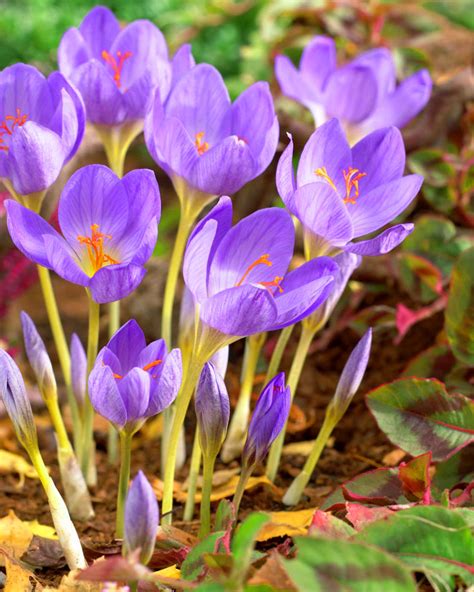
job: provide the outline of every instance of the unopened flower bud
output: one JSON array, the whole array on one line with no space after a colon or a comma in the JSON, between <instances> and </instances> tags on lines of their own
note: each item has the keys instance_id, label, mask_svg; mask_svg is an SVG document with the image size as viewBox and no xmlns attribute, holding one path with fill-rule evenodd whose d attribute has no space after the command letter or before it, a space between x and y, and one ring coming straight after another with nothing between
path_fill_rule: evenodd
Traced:
<instances>
[{"instance_id":1,"label":"unopened flower bud","mask_svg":"<svg viewBox=\"0 0 474 592\"><path fill-rule=\"evenodd\" d=\"M71 383L73 392L78 404L82 407L85 401L87 382L87 357L83 346L80 339L77 334L73 333L71 339L70 347L71 361Z\"/></svg>"}]
</instances>

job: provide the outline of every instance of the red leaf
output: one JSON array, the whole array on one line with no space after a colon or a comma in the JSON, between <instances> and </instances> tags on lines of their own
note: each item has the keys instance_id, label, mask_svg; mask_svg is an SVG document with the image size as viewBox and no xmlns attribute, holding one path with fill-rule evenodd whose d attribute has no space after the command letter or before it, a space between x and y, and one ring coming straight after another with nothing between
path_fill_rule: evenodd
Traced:
<instances>
[{"instance_id":1,"label":"red leaf","mask_svg":"<svg viewBox=\"0 0 474 592\"><path fill-rule=\"evenodd\" d=\"M346 517L353 525L356 530L360 530L370 523L384 518L393 514L393 510L386 507L377 507L373 508L365 506L361 504L346 502L346 508L347 512Z\"/></svg>"},{"instance_id":2,"label":"red leaf","mask_svg":"<svg viewBox=\"0 0 474 592\"><path fill-rule=\"evenodd\" d=\"M431 478L429 473L429 469L432 458L432 454L429 450L427 453L418 456L407 462L402 462L399 466L399 477L402 483L403 491L408 500L422 500L424 504L431 504Z\"/></svg>"}]
</instances>

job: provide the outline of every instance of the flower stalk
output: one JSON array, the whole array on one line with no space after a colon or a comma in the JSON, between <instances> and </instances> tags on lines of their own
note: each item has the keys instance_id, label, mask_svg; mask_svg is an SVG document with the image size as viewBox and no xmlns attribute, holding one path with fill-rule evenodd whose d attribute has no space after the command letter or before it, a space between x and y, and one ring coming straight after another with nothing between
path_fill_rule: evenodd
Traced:
<instances>
[{"instance_id":1,"label":"flower stalk","mask_svg":"<svg viewBox=\"0 0 474 592\"><path fill-rule=\"evenodd\" d=\"M204 455L203 460L203 472L202 493L200 509L200 523L199 536L201 539L205 537L210 533L211 521L210 501L212 490L212 485L214 469L217 454L215 455Z\"/></svg>"},{"instance_id":2,"label":"flower stalk","mask_svg":"<svg viewBox=\"0 0 474 592\"><path fill-rule=\"evenodd\" d=\"M188 485L187 490L187 497L184 510L183 518L186 522L192 520L194 513L195 501L195 497L197 486L197 482L201 466L202 452L199 441L199 431L196 427L191 458L189 474L187 481Z\"/></svg>"},{"instance_id":3,"label":"flower stalk","mask_svg":"<svg viewBox=\"0 0 474 592\"><path fill-rule=\"evenodd\" d=\"M130 477L131 451L132 434L124 430L119 433L120 445L120 472L117 499L116 526L116 538L123 539L124 531L124 519L125 505Z\"/></svg>"}]
</instances>

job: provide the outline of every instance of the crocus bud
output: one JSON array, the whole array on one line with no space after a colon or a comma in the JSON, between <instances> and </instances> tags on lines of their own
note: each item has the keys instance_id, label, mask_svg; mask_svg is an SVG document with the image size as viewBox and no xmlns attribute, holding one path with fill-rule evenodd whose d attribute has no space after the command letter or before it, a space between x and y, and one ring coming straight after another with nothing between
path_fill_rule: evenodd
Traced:
<instances>
[{"instance_id":1,"label":"crocus bud","mask_svg":"<svg viewBox=\"0 0 474 592\"><path fill-rule=\"evenodd\" d=\"M225 378L226 373L228 364L229 354L229 346L224 346L217 351L211 358L210 362L211 361L222 378Z\"/></svg>"},{"instance_id":2,"label":"crocus bud","mask_svg":"<svg viewBox=\"0 0 474 592\"><path fill-rule=\"evenodd\" d=\"M51 361L47 352L45 345L32 320L27 313L21 312L21 320L26 354L33 370L40 390L45 400L57 396L57 386Z\"/></svg>"},{"instance_id":3,"label":"crocus bud","mask_svg":"<svg viewBox=\"0 0 474 592\"><path fill-rule=\"evenodd\" d=\"M353 350L348 359L341 374L336 390L335 394L328 407L327 412L328 416L332 415L336 422L344 415L353 397L357 391L364 376L368 362L370 353L372 338L372 330L370 327Z\"/></svg>"},{"instance_id":4,"label":"crocus bud","mask_svg":"<svg viewBox=\"0 0 474 592\"><path fill-rule=\"evenodd\" d=\"M38 448L37 435L31 405L27 395L23 379L17 366L13 360L6 351L0 349L0 395L4 403L7 412L13 424L18 439L25 449L29 451L33 448Z\"/></svg>"},{"instance_id":5,"label":"crocus bud","mask_svg":"<svg viewBox=\"0 0 474 592\"><path fill-rule=\"evenodd\" d=\"M85 401L87 380L87 357L83 346L78 336L74 333L72 336L70 345L71 363L71 382L73 393L80 407L82 407Z\"/></svg>"},{"instance_id":6,"label":"crocus bud","mask_svg":"<svg viewBox=\"0 0 474 592\"><path fill-rule=\"evenodd\" d=\"M211 361L204 365L196 390L195 399L195 407L199 431L200 443L204 457L216 457L226 436L230 413L230 407L228 394L224 381L222 377Z\"/></svg>"},{"instance_id":7,"label":"crocus bud","mask_svg":"<svg viewBox=\"0 0 474 592\"><path fill-rule=\"evenodd\" d=\"M242 464L245 469L263 461L271 445L286 424L291 405L290 388L285 386L285 373L279 373L264 388L258 400L249 425L248 433L242 456Z\"/></svg>"},{"instance_id":8,"label":"crocus bud","mask_svg":"<svg viewBox=\"0 0 474 592\"><path fill-rule=\"evenodd\" d=\"M142 564L146 565L149 561L153 553L159 520L159 512L156 497L151 486L142 471L139 471L131 484L127 495L125 507L123 554L126 556L140 548L139 560Z\"/></svg>"}]
</instances>

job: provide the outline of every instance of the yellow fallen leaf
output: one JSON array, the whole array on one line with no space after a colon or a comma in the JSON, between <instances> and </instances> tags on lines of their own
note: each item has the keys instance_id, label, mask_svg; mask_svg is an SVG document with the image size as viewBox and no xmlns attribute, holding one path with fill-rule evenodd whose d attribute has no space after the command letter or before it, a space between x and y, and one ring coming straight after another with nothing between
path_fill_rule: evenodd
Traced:
<instances>
[{"instance_id":1,"label":"yellow fallen leaf","mask_svg":"<svg viewBox=\"0 0 474 592\"><path fill-rule=\"evenodd\" d=\"M44 588L42 592L101 592L105 589L102 583L79 581L76 580L76 576L79 572L79 570L75 570L70 572L62 578L58 588L49 586ZM123 587L117 586L116 592L122 592L122 590L128 590L128 587L124 589Z\"/></svg>"},{"instance_id":2,"label":"yellow fallen leaf","mask_svg":"<svg viewBox=\"0 0 474 592\"><path fill-rule=\"evenodd\" d=\"M20 478L17 487L22 488L26 477L37 479L38 477L37 473L33 466L30 464L21 456L5 450L0 450L0 474L8 474L13 473L18 474Z\"/></svg>"},{"instance_id":3,"label":"yellow fallen leaf","mask_svg":"<svg viewBox=\"0 0 474 592\"><path fill-rule=\"evenodd\" d=\"M290 443L284 446L282 450L283 454L292 455L298 455L309 456L314 444L314 440L309 441L305 441L297 442ZM335 441L334 437L330 437L327 443L327 447L332 447Z\"/></svg>"},{"instance_id":4,"label":"yellow fallen leaf","mask_svg":"<svg viewBox=\"0 0 474 592\"><path fill-rule=\"evenodd\" d=\"M32 572L23 568L20 564L13 561L6 557L5 558L6 579L4 585L4 592L32 592L33 589L38 592L43 589L37 581ZM34 578L34 588L30 578Z\"/></svg>"},{"instance_id":5,"label":"yellow fallen leaf","mask_svg":"<svg viewBox=\"0 0 474 592\"><path fill-rule=\"evenodd\" d=\"M180 579L180 571L175 564L171 566L167 567L153 573L156 576L169 578L176 579Z\"/></svg>"},{"instance_id":6,"label":"yellow fallen leaf","mask_svg":"<svg viewBox=\"0 0 474 592\"><path fill-rule=\"evenodd\" d=\"M316 510L315 508L310 508L297 511L286 511L270 513L271 521L264 525L257 536L257 541L262 542L276 537L291 536L306 535L308 528L311 523L312 518Z\"/></svg>"},{"instance_id":7,"label":"yellow fallen leaf","mask_svg":"<svg viewBox=\"0 0 474 592\"><path fill-rule=\"evenodd\" d=\"M8 515L0 519L0 545L4 546L15 558L19 559L28 548L34 535L52 539L57 538L54 529L51 527L39 524L36 520L30 521L22 521L15 515L14 511L9 511ZM2 555L0 562L4 561Z\"/></svg>"}]
</instances>

